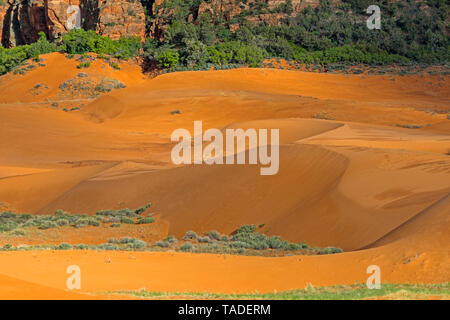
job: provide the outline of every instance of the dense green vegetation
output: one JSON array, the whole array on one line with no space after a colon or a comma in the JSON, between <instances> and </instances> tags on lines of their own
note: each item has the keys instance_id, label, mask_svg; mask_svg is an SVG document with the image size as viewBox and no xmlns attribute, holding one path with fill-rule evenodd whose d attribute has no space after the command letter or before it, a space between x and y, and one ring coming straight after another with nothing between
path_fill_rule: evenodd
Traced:
<instances>
[{"instance_id":1,"label":"dense green vegetation","mask_svg":"<svg viewBox=\"0 0 450 320\"><path fill-rule=\"evenodd\" d=\"M257 66L267 57L276 57L308 64L331 64L335 63L381 65L397 63L402 64L417 63L435 64L448 63L450 55L449 38L446 32L446 20L449 10L446 0L411 1L391 2L393 1L345 0L336 8L332 7L329 0L322 0L320 6L315 9L309 7L294 17L290 15L293 4L289 1L274 10L268 10L266 2L258 1L252 4L251 11L245 11L228 21L219 15L213 16L205 14L197 18L196 23L189 22L189 17L197 11L199 1L194 0L186 1L171 0L161 4L166 9L174 9L175 13L162 17L169 26L163 35L164 41L148 40L145 46L146 55L149 59L157 61L159 66L177 69L202 69L214 66L226 68L235 64ZM275 12L287 13L280 26L270 26L265 24L253 25L248 22L248 16ZM378 4L382 11L382 30L369 30L366 25L367 15L365 11L372 4ZM234 33L230 32L229 26L237 23L240 28ZM167 55L177 58L167 63Z\"/></svg>"},{"instance_id":2,"label":"dense green vegetation","mask_svg":"<svg viewBox=\"0 0 450 320\"><path fill-rule=\"evenodd\" d=\"M112 57L118 59L126 60L138 55L141 48L141 39L134 37L115 40L96 34L93 30L87 31L81 29L77 29L63 35L60 41L56 43L50 43L43 32L40 33L40 38L35 44L19 46L10 49L6 49L0 46L0 75L8 72L20 66L28 59L36 59L39 55L53 52L63 52L72 55L77 54L96 53L101 57ZM89 66L84 64L79 66L81 68Z\"/></svg>"},{"instance_id":3,"label":"dense green vegetation","mask_svg":"<svg viewBox=\"0 0 450 320\"><path fill-rule=\"evenodd\" d=\"M152 10L153 1L141 0L146 9L148 22L158 19L165 26L156 39L148 38L143 47L139 38L125 38L115 41L97 34L93 31L74 30L66 34L56 43L49 43L43 34L37 43L10 49L0 48L0 75L8 72L21 64L26 60L48 52L59 51L71 54L80 54L91 52L120 59L128 59L137 55L143 55L150 66L161 69L176 70L201 70L211 68L225 69L244 65L257 68L267 58L280 58L304 64L343 64L347 65L360 64L377 65L396 64L447 64L450 59L450 45L447 20L449 7L447 0L403 1L395 2L383 0L344 0L336 7L332 7L329 0L322 0L317 8L308 7L296 16L292 16L292 4L289 0L271 11L263 0L251 3L251 10L244 10L238 15L226 20L222 15L205 13L197 17L200 0L169 0ZM379 5L382 12L382 30L368 30L366 8L373 4ZM262 23L256 25L249 22L248 17L264 13L280 13L281 25L275 26ZM229 31L232 26L239 26L235 32Z\"/></svg>"},{"instance_id":4,"label":"dense green vegetation","mask_svg":"<svg viewBox=\"0 0 450 320\"><path fill-rule=\"evenodd\" d=\"M144 290L136 291L126 291L116 292L116 294L150 298L170 298L179 297L185 300L188 296L191 299L208 299L241 300L338 300L353 300L366 299L374 297L384 297L387 299L403 299L407 300L412 299L427 299L428 295L437 296L441 296L447 299L450 297L450 283L438 284L393 284L383 283L381 289L373 290L368 289L366 285L362 284L346 285L327 287L316 287L310 286L305 289L271 293L260 294L256 293L248 294L227 294L205 293L189 293L152 292Z\"/></svg>"}]
</instances>

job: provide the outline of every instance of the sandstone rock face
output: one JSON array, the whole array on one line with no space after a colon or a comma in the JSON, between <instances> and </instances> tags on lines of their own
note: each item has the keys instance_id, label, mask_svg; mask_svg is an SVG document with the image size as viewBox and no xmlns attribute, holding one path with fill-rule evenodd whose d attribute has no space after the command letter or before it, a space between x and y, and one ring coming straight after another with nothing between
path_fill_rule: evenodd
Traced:
<instances>
[{"instance_id":1,"label":"sandstone rock face","mask_svg":"<svg viewBox=\"0 0 450 320\"><path fill-rule=\"evenodd\" d=\"M7 7L8 9L6 2L5 4L1 4L0 2L0 43L1 45L1 40L3 37L3 25L4 19L6 15Z\"/></svg>"},{"instance_id":2,"label":"sandstone rock face","mask_svg":"<svg viewBox=\"0 0 450 320\"><path fill-rule=\"evenodd\" d=\"M245 3L239 0L210 0L201 2L198 9L194 14L195 18L201 17L203 14L207 14L216 19L224 19L229 22L235 17L245 11L249 13L246 18L249 21L255 23L265 23L273 25L279 25L282 21L290 16L295 16L304 9L309 6L316 7L320 4L320 0L291 0L292 8L292 13L290 14L280 12L276 13L263 12L261 13L254 13L254 5L257 0L247 0ZM173 8L169 9L164 9L162 5L166 0L156 0L153 6L153 14L156 18L151 22L150 35L156 38L161 38L167 28L164 18L171 15L176 11ZM265 0L268 11L276 11L276 9L286 4L287 0ZM234 33L239 28L239 24L233 22L230 29ZM332 4L339 3L339 0L331 0Z\"/></svg>"},{"instance_id":3,"label":"sandstone rock face","mask_svg":"<svg viewBox=\"0 0 450 320\"><path fill-rule=\"evenodd\" d=\"M53 40L69 30L67 23L70 16L77 13L68 11L69 7L75 5L80 7L81 25L84 29L97 31L100 34L111 37L113 39L118 39L124 36L137 36L141 38L145 38L145 15L143 6L139 0L117 0L113 1L109 0L46 0L47 7L46 9L49 25L49 32Z\"/></svg>"},{"instance_id":4,"label":"sandstone rock face","mask_svg":"<svg viewBox=\"0 0 450 320\"><path fill-rule=\"evenodd\" d=\"M112 1L108 0L100 0L98 6L98 22L96 30L102 35L106 35L114 39L118 39L123 36L137 36L141 38L145 38L145 14L143 6L139 0Z\"/></svg>"},{"instance_id":5,"label":"sandstone rock face","mask_svg":"<svg viewBox=\"0 0 450 320\"><path fill-rule=\"evenodd\" d=\"M68 11L69 7L73 5L80 7L80 14L82 8L85 8L81 5L84 4L81 0L45 0L45 9L46 19L48 27L48 32L49 39L53 40L59 37L64 33L69 31L68 24L69 17L76 14L75 12Z\"/></svg>"},{"instance_id":6,"label":"sandstone rock face","mask_svg":"<svg viewBox=\"0 0 450 320\"><path fill-rule=\"evenodd\" d=\"M101 34L117 39L123 36L137 36L141 38L145 38L145 15L143 6L139 0L20 0L6 0L4 4L0 6L0 33L2 46L8 47L35 42L39 38L38 33L43 31L50 40L55 40L75 26L79 25L75 23L78 19L80 27L90 30L94 30Z\"/></svg>"},{"instance_id":7,"label":"sandstone rock face","mask_svg":"<svg viewBox=\"0 0 450 320\"><path fill-rule=\"evenodd\" d=\"M39 0L30 2L17 0L8 0L4 5L0 6L0 28L2 43L5 46L13 46L33 42L38 39L38 32L46 30L45 21L45 14L43 9L44 0Z\"/></svg>"},{"instance_id":8,"label":"sandstone rock face","mask_svg":"<svg viewBox=\"0 0 450 320\"><path fill-rule=\"evenodd\" d=\"M146 20L144 8L140 0L4 0L0 8L0 34L2 46L8 47L35 42L39 38L38 33L43 31L50 40L54 40L70 30L72 26L68 21L74 22L78 20L78 26L88 30L94 30L100 34L116 39L125 36L137 36L143 39L146 35ZM218 20L224 19L230 23L233 32L239 29L239 24L231 20L245 11L249 13L246 18L250 22L257 23L261 22L273 25L278 25L290 15L294 16L308 6L317 7L321 0L291 0L292 10L290 14L275 10L285 4L287 0L265 0L264 4L267 9L256 13L253 6L257 0L249 0L245 2L238 0L203 0L197 10L189 15L189 21L194 23L205 13ZM157 0L153 1L145 1L149 11L152 11L153 20L150 25L149 34L156 38L162 38L168 26L166 19L175 13L175 8L164 8L163 3L170 0ZM336 3L340 0L332 0L332 3Z\"/></svg>"}]
</instances>

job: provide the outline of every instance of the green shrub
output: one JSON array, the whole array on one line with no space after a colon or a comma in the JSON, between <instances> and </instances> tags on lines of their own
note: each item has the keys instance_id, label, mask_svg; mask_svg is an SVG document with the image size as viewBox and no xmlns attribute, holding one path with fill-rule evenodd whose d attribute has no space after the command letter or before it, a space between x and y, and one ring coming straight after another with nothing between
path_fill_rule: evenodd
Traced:
<instances>
[{"instance_id":1,"label":"green shrub","mask_svg":"<svg viewBox=\"0 0 450 320\"><path fill-rule=\"evenodd\" d=\"M197 239L198 237L198 235L193 231L188 231L184 237L183 240L190 240Z\"/></svg>"},{"instance_id":2,"label":"green shrub","mask_svg":"<svg viewBox=\"0 0 450 320\"><path fill-rule=\"evenodd\" d=\"M69 244L65 243L63 243L59 245L54 249L57 250L72 250L73 248L73 246Z\"/></svg>"},{"instance_id":3,"label":"green shrub","mask_svg":"<svg viewBox=\"0 0 450 320\"><path fill-rule=\"evenodd\" d=\"M121 217L120 220L121 223L129 224L133 224L135 223L132 219L125 217Z\"/></svg>"},{"instance_id":4,"label":"green shrub","mask_svg":"<svg viewBox=\"0 0 450 320\"><path fill-rule=\"evenodd\" d=\"M101 36L92 30L86 31L82 29L74 29L62 36L62 47L67 54L83 54L91 52L103 55L111 55L120 59L128 59L137 55L141 47L141 43L140 39L136 37L124 38L117 40L113 40L107 37Z\"/></svg>"},{"instance_id":5,"label":"green shrub","mask_svg":"<svg viewBox=\"0 0 450 320\"><path fill-rule=\"evenodd\" d=\"M14 222L8 222L0 224L0 232L5 232L13 230L17 228L18 226L18 224Z\"/></svg>"},{"instance_id":6,"label":"green shrub","mask_svg":"<svg viewBox=\"0 0 450 320\"><path fill-rule=\"evenodd\" d=\"M166 241L159 241L155 244L158 246L164 248L166 248L170 246L170 243Z\"/></svg>"},{"instance_id":7,"label":"green shrub","mask_svg":"<svg viewBox=\"0 0 450 320\"><path fill-rule=\"evenodd\" d=\"M108 243L106 244L102 244L97 246L97 247L99 250L112 251L117 250L120 248L117 245Z\"/></svg>"},{"instance_id":8,"label":"green shrub","mask_svg":"<svg viewBox=\"0 0 450 320\"><path fill-rule=\"evenodd\" d=\"M140 218L137 223L140 224L150 224L155 222L155 219L151 217L147 217L143 218Z\"/></svg>"},{"instance_id":9,"label":"green shrub","mask_svg":"<svg viewBox=\"0 0 450 320\"><path fill-rule=\"evenodd\" d=\"M128 243L127 242L127 247L131 249L142 249L146 247L147 245L147 243L141 240L137 239L133 239L133 241Z\"/></svg>"},{"instance_id":10,"label":"green shrub","mask_svg":"<svg viewBox=\"0 0 450 320\"><path fill-rule=\"evenodd\" d=\"M180 248L181 251L188 252L192 251L193 247L193 245L189 242L187 242L183 244Z\"/></svg>"},{"instance_id":11,"label":"green shrub","mask_svg":"<svg viewBox=\"0 0 450 320\"><path fill-rule=\"evenodd\" d=\"M134 241L134 238L126 237L122 237L119 241L120 244L124 244L131 243Z\"/></svg>"},{"instance_id":12,"label":"green shrub","mask_svg":"<svg viewBox=\"0 0 450 320\"><path fill-rule=\"evenodd\" d=\"M119 65L118 64L114 62L110 62L110 66L115 69L118 70L120 70L121 69Z\"/></svg>"},{"instance_id":13,"label":"green shrub","mask_svg":"<svg viewBox=\"0 0 450 320\"><path fill-rule=\"evenodd\" d=\"M86 63L81 63L76 67L79 69L85 68L89 68L91 66L91 62L84 62Z\"/></svg>"},{"instance_id":14,"label":"green shrub","mask_svg":"<svg viewBox=\"0 0 450 320\"><path fill-rule=\"evenodd\" d=\"M211 241L211 237L210 239L207 235L206 237L199 237L197 238L198 242L203 243L210 243Z\"/></svg>"},{"instance_id":15,"label":"green shrub","mask_svg":"<svg viewBox=\"0 0 450 320\"><path fill-rule=\"evenodd\" d=\"M44 33L40 31L39 35L40 37L38 41L30 45L17 46L16 48L6 49L0 46L0 75L4 74L23 64L26 60L39 57L39 55L57 51L58 47L54 44L48 42ZM18 68L17 73L21 73L25 70L20 71Z\"/></svg>"},{"instance_id":16,"label":"green shrub","mask_svg":"<svg viewBox=\"0 0 450 320\"><path fill-rule=\"evenodd\" d=\"M221 238L221 236L219 232L214 230L210 231L206 234L211 240L218 240L218 242Z\"/></svg>"},{"instance_id":17,"label":"green shrub","mask_svg":"<svg viewBox=\"0 0 450 320\"><path fill-rule=\"evenodd\" d=\"M164 241L169 243L173 243L177 242L177 240L175 236L171 235L164 239Z\"/></svg>"},{"instance_id":18,"label":"green shrub","mask_svg":"<svg viewBox=\"0 0 450 320\"><path fill-rule=\"evenodd\" d=\"M142 207L135 210L135 213L138 215L140 215L147 211L152 205L151 203L148 204Z\"/></svg>"},{"instance_id":19,"label":"green shrub","mask_svg":"<svg viewBox=\"0 0 450 320\"><path fill-rule=\"evenodd\" d=\"M159 67L165 69L169 69L173 68L179 64L180 60L180 58L178 52L177 52L169 50L157 54L156 59L157 63Z\"/></svg>"},{"instance_id":20,"label":"green shrub","mask_svg":"<svg viewBox=\"0 0 450 320\"><path fill-rule=\"evenodd\" d=\"M50 229L55 228L59 227L58 226L58 224L54 222L50 221L43 221L39 226L38 228L42 230Z\"/></svg>"}]
</instances>

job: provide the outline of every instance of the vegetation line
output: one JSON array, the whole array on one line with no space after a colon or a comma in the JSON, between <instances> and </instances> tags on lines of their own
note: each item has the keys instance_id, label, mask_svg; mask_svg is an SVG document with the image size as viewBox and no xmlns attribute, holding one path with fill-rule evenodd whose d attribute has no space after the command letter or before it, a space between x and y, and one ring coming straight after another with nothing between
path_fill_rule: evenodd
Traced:
<instances>
[{"instance_id":1,"label":"vegetation line","mask_svg":"<svg viewBox=\"0 0 450 320\"><path fill-rule=\"evenodd\" d=\"M364 284L342 285L327 287L316 287L309 285L304 289L270 293L227 294L200 292L196 293L190 292L153 292L144 290L136 291L127 291L105 292L100 294L112 294L132 296L142 298L163 298L184 299L188 298L195 299L209 299L252 300L256 299L277 300L352 300L367 299L381 297L388 299L425 299L431 295L446 299L450 299L450 283L436 284L397 284L383 283L381 289L373 290L368 289Z\"/></svg>"}]
</instances>

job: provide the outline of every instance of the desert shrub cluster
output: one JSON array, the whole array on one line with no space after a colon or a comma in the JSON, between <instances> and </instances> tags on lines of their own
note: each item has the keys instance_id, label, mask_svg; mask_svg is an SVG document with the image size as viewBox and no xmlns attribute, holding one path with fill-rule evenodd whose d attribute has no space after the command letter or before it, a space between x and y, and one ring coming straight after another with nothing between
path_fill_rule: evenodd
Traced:
<instances>
[{"instance_id":1,"label":"desert shrub cluster","mask_svg":"<svg viewBox=\"0 0 450 320\"><path fill-rule=\"evenodd\" d=\"M267 256L282 256L287 254L312 255L317 255L341 253L342 249L333 247L321 248L311 247L305 243L291 243L276 236L268 236L256 231L257 227L253 225L243 225L232 236L224 235L214 229L201 236L193 231L188 231L181 241L174 236L169 236L152 244L133 237L111 238L105 243L97 245L73 244L63 243L59 245L27 245L13 246L9 244L0 247L0 251L39 250L88 250L109 251L113 250L128 251L168 251L166 250L197 253L212 253ZM29 215L17 215L10 212L2 213L0 217L0 232L9 232L19 231L23 228L34 226L43 229L65 226L77 227L96 226L107 223L114 225L116 221L129 220L135 224L146 223L152 223L154 218L139 216L148 209L149 205L135 210L125 209L116 211L112 210L99 211L95 216L70 215L60 211L51 216L34 217Z\"/></svg>"},{"instance_id":2,"label":"desert shrub cluster","mask_svg":"<svg viewBox=\"0 0 450 320\"><path fill-rule=\"evenodd\" d=\"M242 254L256 254L261 255L270 251L275 251L279 253L285 252L295 252L305 254L331 254L344 252L341 249L332 247L322 248L313 248L305 243L291 243L282 239L278 236L268 236L257 231L257 225L244 225L239 228L232 236L224 235L215 230L209 231L202 236L193 231L187 231L182 240L184 241L181 245L175 241L164 240L156 244L163 248L172 248L180 251L202 253L219 253Z\"/></svg>"},{"instance_id":3,"label":"desert shrub cluster","mask_svg":"<svg viewBox=\"0 0 450 320\"><path fill-rule=\"evenodd\" d=\"M41 215L19 214L9 211L0 213L0 233L4 233L21 230L28 228L37 228L43 230L69 226L69 227L80 228L91 226L98 227L107 224L118 224L122 223L131 224L149 224L155 222L155 219L150 216L142 216L152 205L148 204L138 209L103 210L96 213L96 215L78 214L72 214L63 210L58 210L51 215Z\"/></svg>"},{"instance_id":4,"label":"desert shrub cluster","mask_svg":"<svg viewBox=\"0 0 450 320\"><path fill-rule=\"evenodd\" d=\"M50 250L85 250L108 251L137 251L142 250L149 245L144 241L136 238L125 237L118 239L109 239L108 243L98 244L76 244L62 243L58 245L24 245L14 246L10 244L7 244L2 247L0 247L0 251L27 251Z\"/></svg>"}]
</instances>

